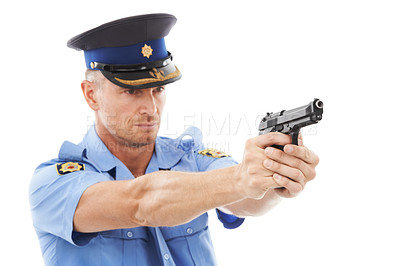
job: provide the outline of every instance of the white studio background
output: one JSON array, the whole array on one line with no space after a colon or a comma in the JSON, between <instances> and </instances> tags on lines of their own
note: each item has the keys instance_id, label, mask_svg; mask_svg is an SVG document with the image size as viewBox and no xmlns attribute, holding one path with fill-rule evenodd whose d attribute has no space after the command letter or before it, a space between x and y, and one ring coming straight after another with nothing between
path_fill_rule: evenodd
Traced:
<instances>
[{"instance_id":1,"label":"white studio background","mask_svg":"<svg viewBox=\"0 0 400 266\"><path fill-rule=\"evenodd\" d=\"M256 135L258 122L267 111L278 111L304 105L317 97L325 102L324 119L316 126L304 132L305 144L321 157L317 179L307 185L306 189L298 198L284 200L282 204L263 217L250 218L237 230L223 230L214 213L210 212L210 226L219 265L399 265L398 249L400 236L399 195L399 123L398 98L400 62L400 7L397 1L340 0L332 1L195 1L10 1L1 7L1 69L2 83L1 96L2 184L0 190L2 239L1 264L14 265L43 265L39 245L31 221L28 199L28 185L34 169L40 163L56 156L63 140L79 142L94 119L82 96L80 86L84 71L83 54L66 47L66 40L82 32L114 19L146 13L165 12L176 15L179 21L166 39L166 43L183 75L182 80L167 87L167 104L160 134L174 138L187 126L196 125L204 131L204 140L209 146L226 151L241 161L245 140Z\"/></svg>"}]
</instances>

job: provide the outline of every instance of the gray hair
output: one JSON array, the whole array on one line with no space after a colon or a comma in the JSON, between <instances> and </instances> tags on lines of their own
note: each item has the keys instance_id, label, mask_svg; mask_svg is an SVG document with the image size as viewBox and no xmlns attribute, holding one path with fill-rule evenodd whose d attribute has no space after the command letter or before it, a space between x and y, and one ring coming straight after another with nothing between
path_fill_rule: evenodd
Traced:
<instances>
[{"instance_id":1,"label":"gray hair","mask_svg":"<svg viewBox=\"0 0 400 266\"><path fill-rule=\"evenodd\" d=\"M101 72L97 70L93 70L87 69L85 73L85 79L91 82L98 84L102 78Z\"/></svg>"}]
</instances>

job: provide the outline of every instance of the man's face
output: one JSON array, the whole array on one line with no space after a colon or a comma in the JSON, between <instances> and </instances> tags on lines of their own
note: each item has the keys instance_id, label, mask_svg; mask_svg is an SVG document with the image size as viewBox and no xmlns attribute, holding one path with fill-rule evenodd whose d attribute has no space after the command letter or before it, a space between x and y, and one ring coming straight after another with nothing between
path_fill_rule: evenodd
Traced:
<instances>
[{"instance_id":1,"label":"man's face","mask_svg":"<svg viewBox=\"0 0 400 266\"><path fill-rule=\"evenodd\" d=\"M101 82L101 88L97 92L99 95L99 108L97 112L98 118L97 123L104 127L113 138L120 144L130 147L140 147L154 143L160 126L161 115L165 104L165 86L156 87L144 89L128 89L120 87L110 82L104 78Z\"/></svg>"}]
</instances>

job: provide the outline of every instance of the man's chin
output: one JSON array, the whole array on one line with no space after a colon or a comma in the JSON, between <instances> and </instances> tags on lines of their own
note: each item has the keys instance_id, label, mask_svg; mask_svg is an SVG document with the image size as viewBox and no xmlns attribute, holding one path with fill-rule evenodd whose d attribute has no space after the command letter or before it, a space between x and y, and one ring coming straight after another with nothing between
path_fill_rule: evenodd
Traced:
<instances>
[{"instance_id":1,"label":"man's chin","mask_svg":"<svg viewBox=\"0 0 400 266\"><path fill-rule=\"evenodd\" d=\"M155 143L155 138L145 138L141 139L119 139L121 140L120 143L127 147L132 148L138 148L151 145Z\"/></svg>"},{"instance_id":2,"label":"man's chin","mask_svg":"<svg viewBox=\"0 0 400 266\"><path fill-rule=\"evenodd\" d=\"M158 127L153 127L149 128L141 128L137 130L131 136L127 136L119 139L123 141L123 142L125 146L130 147L141 147L150 145L155 143L157 136L158 131Z\"/></svg>"},{"instance_id":3,"label":"man's chin","mask_svg":"<svg viewBox=\"0 0 400 266\"><path fill-rule=\"evenodd\" d=\"M130 142L132 143L127 143L127 145L125 146L132 148L139 148L143 147L148 146L154 143L155 142L146 142L134 143Z\"/></svg>"}]
</instances>

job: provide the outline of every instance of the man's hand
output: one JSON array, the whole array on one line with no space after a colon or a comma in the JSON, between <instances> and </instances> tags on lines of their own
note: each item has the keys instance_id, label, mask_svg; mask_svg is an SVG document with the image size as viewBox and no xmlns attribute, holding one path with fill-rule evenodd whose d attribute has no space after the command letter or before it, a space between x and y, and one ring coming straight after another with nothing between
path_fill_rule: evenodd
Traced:
<instances>
[{"instance_id":1,"label":"man's hand","mask_svg":"<svg viewBox=\"0 0 400 266\"><path fill-rule=\"evenodd\" d=\"M263 135L247 140L243 160L237 167L236 176L238 181L236 183L245 199L220 208L225 212L234 214L240 217L263 215L279 203L282 197L294 197L300 193L304 188L306 183L316 177L315 168L319 160L317 155L309 150L303 145L302 136L299 134L299 146L291 144L291 136L276 132ZM270 146L275 145L284 145L284 152Z\"/></svg>"},{"instance_id":2,"label":"man's hand","mask_svg":"<svg viewBox=\"0 0 400 266\"><path fill-rule=\"evenodd\" d=\"M265 150L265 155L269 158L264 161L264 166L271 171L274 172L273 177L277 184L279 184L281 188L275 188L275 191L279 196L289 198L297 196L305 187L306 183L314 179L316 175L315 169L319 162L318 156L306 147L303 144L302 135L299 136L299 145L287 144L291 142L290 136L277 133L270 136L274 139L274 144L278 144L286 142L286 144L283 151L268 146Z\"/></svg>"},{"instance_id":3,"label":"man's hand","mask_svg":"<svg viewBox=\"0 0 400 266\"><path fill-rule=\"evenodd\" d=\"M318 156L303 145L302 137L300 134L299 142L299 146L291 144L291 136L276 132L265 134L247 140L242 163L239 165L237 174L240 176L240 184L243 192L247 198L261 199L270 188L274 188L276 193L280 196L289 198L298 195L304 188L307 182L314 179L316 175L315 168L319 161ZM284 151L271 147L269 147L275 144L280 145L285 145Z\"/></svg>"},{"instance_id":4,"label":"man's hand","mask_svg":"<svg viewBox=\"0 0 400 266\"><path fill-rule=\"evenodd\" d=\"M265 148L274 144L286 145L290 141L290 137L280 133L268 133L270 134L261 135L247 140L242 162L238 166L238 171L236 172L240 189L246 198L257 199L261 199L270 188L278 188L283 186L279 183L273 178L274 171L265 167L265 162L268 158L265 152ZM276 137L280 135L280 138Z\"/></svg>"}]
</instances>

